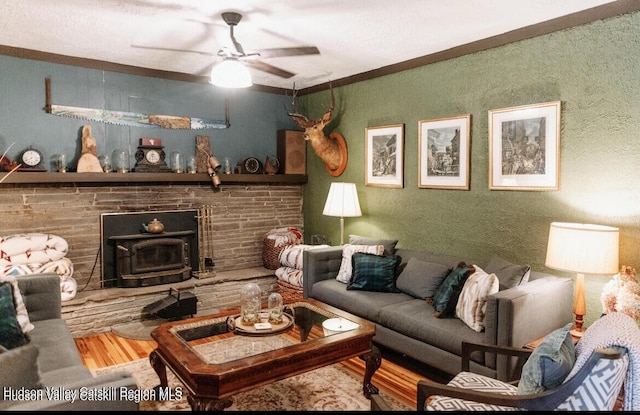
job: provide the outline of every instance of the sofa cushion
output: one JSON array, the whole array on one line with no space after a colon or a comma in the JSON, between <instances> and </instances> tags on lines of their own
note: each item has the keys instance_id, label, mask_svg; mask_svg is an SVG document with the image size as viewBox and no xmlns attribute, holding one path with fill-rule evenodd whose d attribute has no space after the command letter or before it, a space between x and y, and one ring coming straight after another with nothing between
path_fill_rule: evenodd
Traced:
<instances>
[{"instance_id":1,"label":"sofa cushion","mask_svg":"<svg viewBox=\"0 0 640 415\"><path fill-rule=\"evenodd\" d=\"M420 299L425 299L433 296L435 291L451 270L451 268L441 264L424 261L411 256L407 261L406 265L402 270L399 275L396 282L396 287L401 291Z\"/></svg>"},{"instance_id":2,"label":"sofa cushion","mask_svg":"<svg viewBox=\"0 0 640 415\"><path fill-rule=\"evenodd\" d=\"M29 333L30 338L30 342L38 347L40 351L38 361L41 372L44 373L64 367L76 365L82 365L82 360L75 344L74 339L70 332L66 323L63 319L51 319L47 320L34 321L34 330Z\"/></svg>"},{"instance_id":3,"label":"sofa cushion","mask_svg":"<svg viewBox=\"0 0 640 415\"><path fill-rule=\"evenodd\" d=\"M0 383L4 388L10 387L16 389L23 387L27 389L36 389L42 387L38 367L38 358L39 350L34 344L27 344L22 346L0 353Z\"/></svg>"},{"instance_id":4,"label":"sofa cushion","mask_svg":"<svg viewBox=\"0 0 640 415\"><path fill-rule=\"evenodd\" d=\"M394 255L396 250L396 246L399 240L395 239L375 239L357 235L350 234L349 237L349 244L356 245L384 245L384 255Z\"/></svg>"},{"instance_id":5,"label":"sofa cushion","mask_svg":"<svg viewBox=\"0 0 640 415\"><path fill-rule=\"evenodd\" d=\"M378 255L383 255L384 251L384 245L357 245L347 244L343 246L342 255L342 259L340 268L336 277L337 280L346 284L351 280L352 274L352 255L355 253L366 253Z\"/></svg>"},{"instance_id":6,"label":"sofa cushion","mask_svg":"<svg viewBox=\"0 0 640 415\"><path fill-rule=\"evenodd\" d=\"M528 282L531 268L528 264L522 265L513 264L497 256L493 256L484 268L487 273L492 274L490 273L496 274L499 280L499 287L500 291L520 285Z\"/></svg>"},{"instance_id":7,"label":"sofa cushion","mask_svg":"<svg viewBox=\"0 0 640 415\"><path fill-rule=\"evenodd\" d=\"M7 349L12 349L27 344L28 340L22 330L18 321L14 304L13 286L9 283L0 283L0 345Z\"/></svg>"},{"instance_id":8,"label":"sofa cushion","mask_svg":"<svg viewBox=\"0 0 640 415\"><path fill-rule=\"evenodd\" d=\"M353 276L347 286L347 290L360 290L386 292L396 292L397 290L395 285L396 271L400 258L394 255L384 256L360 253L355 253L352 257Z\"/></svg>"},{"instance_id":9,"label":"sofa cushion","mask_svg":"<svg viewBox=\"0 0 640 415\"><path fill-rule=\"evenodd\" d=\"M545 337L541 343L536 347L526 362L523 367L520 381L518 385L518 394L534 394L558 387L568 375L572 369L576 359L574 345L570 330L572 323L570 323L565 326L554 331Z\"/></svg>"},{"instance_id":10,"label":"sofa cushion","mask_svg":"<svg viewBox=\"0 0 640 415\"><path fill-rule=\"evenodd\" d=\"M69 385L80 382L86 382L94 377L89 369L82 365L75 365L71 366L68 366L46 372L41 373L41 382L44 387L50 387L62 385Z\"/></svg>"},{"instance_id":11,"label":"sofa cushion","mask_svg":"<svg viewBox=\"0 0 640 415\"><path fill-rule=\"evenodd\" d=\"M464 322L473 330L480 332L484 329L484 319L486 308L486 298L490 295L499 292L499 280L495 274L488 274L476 265L474 265L476 271L468 277L459 296L456 308L456 316Z\"/></svg>"},{"instance_id":12,"label":"sofa cushion","mask_svg":"<svg viewBox=\"0 0 640 415\"><path fill-rule=\"evenodd\" d=\"M334 279L329 279L316 282L313 286L310 296L320 301L374 322L378 322L380 310L384 307L408 301L414 298L402 292L392 293L387 293L370 291L352 290L347 290L346 285Z\"/></svg>"},{"instance_id":13,"label":"sofa cushion","mask_svg":"<svg viewBox=\"0 0 640 415\"><path fill-rule=\"evenodd\" d=\"M455 309L460 292L469 275L474 272L474 268L462 262L458 264L458 266L450 272L434 293L433 297L427 299L427 303L431 304L435 310L434 316L438 317L443 317L453 313Z\"/></svg>"},{"instance_id":14,"label":"sofa cushion","mask_svg":"<svg viewBox=\"0 0 640 415\"><path fill-rule=\"evenodd\" d=\"M412 298L411 300L382 307L378 319L378 323L404 335L429 344L437 348L460 356L462 351L462 341L480 343L484 342L485 334L473 331L463 322L457 318L435 318L432 308L423 300Z\"/></svg>"}]
</instances>

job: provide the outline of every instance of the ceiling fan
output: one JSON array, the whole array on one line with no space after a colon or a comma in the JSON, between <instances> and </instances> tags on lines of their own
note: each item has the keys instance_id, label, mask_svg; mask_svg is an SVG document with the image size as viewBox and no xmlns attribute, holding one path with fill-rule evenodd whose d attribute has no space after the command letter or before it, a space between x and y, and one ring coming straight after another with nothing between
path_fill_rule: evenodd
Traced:
<instances>
[{"instance_id":1,"label":"ceiling fan","mask_svg":"<svg viewBox=\"0 0 640 415\"><path fill-rule=\"evenodd\" d=\"M295 74L259 60L259 58L270 58L309 55L320 54L318 48L314 46L306 46L282 48L275 48L261 49L250 53L246 53L243 47L234 36L234 27L237 26L242 18L241 14L234 12L223 12L222 17L230 29L230 37L233 45L233 49L224 47L218 51L218 56L229 59L236 59L241 61L245 64L259 70L278 76L285 78L292 78Z\"/></svg>"},{"instance_id":2,"label":"ceiling fan","mask_svg":"<svg viewBox=\"0 0 640 415\"><path fill-rule=\"evenodd\" d=\"M269 48L246 52L240 42L235 38L234 29L242 19L242 15L236 12L223 12L221 15L226 24L229 26L231 43L231 47L224 47L218 50L217 54L211 53L204 53L208 55L216 55L221 57L225 60L238 61L249 67L284 78L290 78L296 75L293 73L260 60L262 58L271 58L310 55L314 55L320 53L317 47L313 46L308 46L277 48ZM131 46L152 49L156 49L203 54L203 52L185 49L133 45Z\"/></svg>"}]
</instances>

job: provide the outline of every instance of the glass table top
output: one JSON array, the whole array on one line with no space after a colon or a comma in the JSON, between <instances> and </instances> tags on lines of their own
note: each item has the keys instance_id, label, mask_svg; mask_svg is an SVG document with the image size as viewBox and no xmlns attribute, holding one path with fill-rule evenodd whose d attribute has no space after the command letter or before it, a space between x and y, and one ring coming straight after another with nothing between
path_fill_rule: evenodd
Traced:
<instances>
[{"instance_id":1,"label":"glass table top","mask_svg":"<svg viewBox=\"0 0 640 415\"><path fill-rule=\"evenodd\" d=\"M302 343L356 329L361 327L356 323L308 303L301 302L285 305L285 322L280 327L274 326L272 331L255 330L251 327L246 329L238 325L238 315L211 318L172 327L170 332L182 341L202 359L206 364L221 364L293 346Z\"/></svg>"}]
</instances>

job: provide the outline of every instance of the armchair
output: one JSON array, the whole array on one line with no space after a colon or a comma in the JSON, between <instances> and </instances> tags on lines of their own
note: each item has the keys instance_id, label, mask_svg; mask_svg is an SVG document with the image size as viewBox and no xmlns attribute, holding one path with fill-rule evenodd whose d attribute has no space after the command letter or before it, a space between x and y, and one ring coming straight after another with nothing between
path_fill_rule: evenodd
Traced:
<instances>
[{"instance_id":1,"label":"armchair","mask_svg":"<svg viewBox=\"0 0 640 415\"><path fill-rule=\"evenodd\" d=\"M447 385L427 380L420 380L417 385L417 410L513 410L517 409L544 410L612 410L624 385L624 410L636 411L640 409L640 394L638 385L640 381L640 330L634 319L622 313L611 313L601 318L587 329L575 348L575 360L571 360L569 372L557 387L533 393L518 390L518 382L526 382L524 371L529 371L536 361L532 357L536 351L509 347L482 345L468 343L463 345L462 370ZM512 374L515 381L505 382L469 372L469 362L475 352L496 353L512 357L514 362ZM389 406L378 396L372 396L371 410L385 410Z\"/></svg>"}]
</instances>

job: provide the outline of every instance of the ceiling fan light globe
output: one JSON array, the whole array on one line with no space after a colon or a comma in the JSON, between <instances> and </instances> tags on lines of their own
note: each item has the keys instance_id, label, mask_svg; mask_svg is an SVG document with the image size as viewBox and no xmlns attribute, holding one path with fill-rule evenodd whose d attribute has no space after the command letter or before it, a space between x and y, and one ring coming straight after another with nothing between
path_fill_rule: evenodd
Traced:
<instances>
[{"instance_id":1,"label":"ceiling fan light globe","mask_svg":"<svg viewBox=\"0 0 640 415\"><path fill-rule=\"evenodd\" d=\"M246 88L252 86L252 79L248 68L236 59L226 59L212 67L211 74L210 83L216 86L226 88Z\"/></svg>"}]
</instances>

